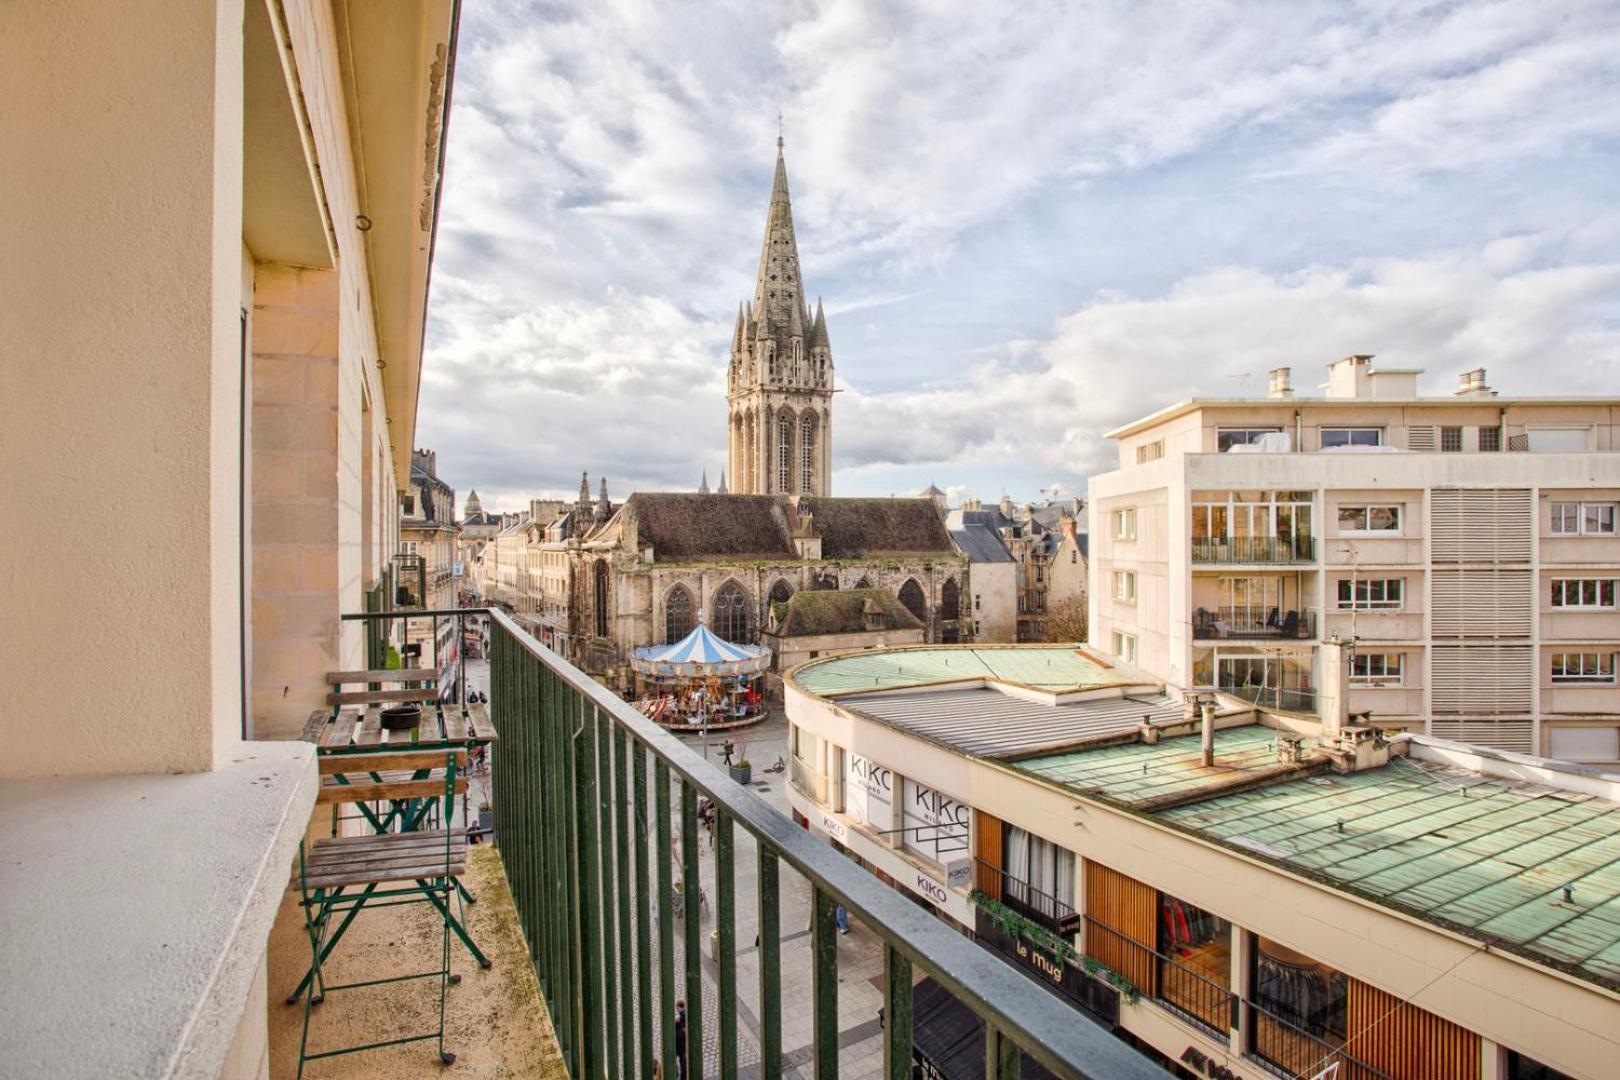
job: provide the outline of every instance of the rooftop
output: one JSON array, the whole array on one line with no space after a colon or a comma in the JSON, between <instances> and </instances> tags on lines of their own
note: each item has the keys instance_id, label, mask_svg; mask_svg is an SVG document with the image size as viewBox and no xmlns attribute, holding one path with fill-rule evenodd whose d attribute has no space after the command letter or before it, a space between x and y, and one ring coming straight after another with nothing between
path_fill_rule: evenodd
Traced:
<instances>
[{"instance_id":1,"label":"rooftop","mask_svg":"<svg viewBox=\"0 0 1620 1080\"><path fill-rule=\"evenodd\" d=\"M986 681L1039 690L1054 694L1140 685L1157 681L1115 666L1073 646L1012 645L1004 646L946 646L876 651L832 657L800 666L791 677L805 691L823 697L864 691L885 690L972 681Z\"/></svg>"},{"instance_id":2,"label":"rooftop","mask_svg":"<svg viewBox=\"0 0 1620 1080\"><path fill-rule=\"evenodd\" d=\"M812 662L790 676L797 687L875 721L973 756L998 760L1038 781L1143 816L1278 867L1612 989L1620 990L1620 777L1587 768L1411 735L1394 741L1387 762L1347 773L1335 771L1319 731L1289 729L1234 706L1218 716L1213 766L1202 765L1200 735L1172 697L1131 680L1134 671L1107 668L1081 649L1038 647L938 647L867 652ZM1143 721L1157 734L1144 740Z\"/></svg>"},{"instance_id":3,"label":"rooftop","mask_svg":"<svg viewBox=\"0 0 1620 1080\"><path fill-rule=\"evenodd\" d=\"M784 603L773 604L773 614L780 622L769 632L778 637L788 637L867 632L868 604L872 605L882 630L908 629L920 630L924 625L886 589L853 589L849 590L800 590Z\"/></svg>"}]
</instances>

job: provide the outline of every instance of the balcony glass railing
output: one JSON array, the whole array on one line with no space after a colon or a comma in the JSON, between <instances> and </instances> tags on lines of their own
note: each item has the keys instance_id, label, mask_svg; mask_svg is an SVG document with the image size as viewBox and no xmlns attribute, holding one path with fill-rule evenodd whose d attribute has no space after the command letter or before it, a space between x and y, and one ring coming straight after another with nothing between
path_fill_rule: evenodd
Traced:
<instances>
[{"instance_id":1,"label":"balcony glass railing","mask_svg":"<svg viewBox=\"0 0 1620 1080\"><path fill-rule=\"evenodd\" d=\"M757 844L759 1006L757 1016L758 1075L783 1075L779 886L783 866L806 877L811 889L811 1073L819 1080L838 1076L838 906L856 915L880 942L884 957L884 1077L911 1076L913 967L935 979L986 1022L986 1076L1015 1080L1022 1048L1060 1077L1166 1078L1162 1070L1055 996L1030 994L1026 977L1009 965L986 962L984 950L784 817L758 796L544 647L497 610L491 621L491 713L501 735L493 764L494 806L500 855L560 1044L573 1077L652 1076L659 1061L665 1077L676 1075L672 1005L678 996L687 1001L687 1076L734 1080L739 1071L735 853L739 828ZM714 991L705 992L705 938L697 903L677 904L671 855L678 829L682 881L699 881L699 796L714 805ZM684 984L676 991L675 951L684 953Z\"/></svg>"},{"instance_id":2,"label":"balcony glass railing","mask_svg":"<svg viewBox=\"0 0 1620 1080\"><path fill-rule=\"evenodd\" d=\"M1307 536L1276 537L1272 536L1224 536L1220 537L1195 537L1192 541L1192 561L1197 564L1278 564L1311 563L1316 560L1315 539Z\"/></svg>"},{"instance_id":3,"label":"balcony glass railing","mask_svg":"<svg viewBox=\"0 0 1620 1080\"><path fill-rule=\"evenodd\" d=\"M1314 689L1252 686L1220 686L1216 688L1219 693L1241 698L1261 706L1285 711L1311 714L1316 712L1316 700Z\"/></svg>"},{"instance_id":4,"label":"balcony glass railing","mask_svg":"<svg viewBox=\"0 0 1620 1080\"><path fill-rule=\"evenodd\" d=\"M1194 612L1193 635L1196 640L1249 640L1253 639L1310 640L1316 637L1315 611L1249 608L1243 607L1222 607L1218 608L1199 608Z\"/></svg>"}]
</instances>

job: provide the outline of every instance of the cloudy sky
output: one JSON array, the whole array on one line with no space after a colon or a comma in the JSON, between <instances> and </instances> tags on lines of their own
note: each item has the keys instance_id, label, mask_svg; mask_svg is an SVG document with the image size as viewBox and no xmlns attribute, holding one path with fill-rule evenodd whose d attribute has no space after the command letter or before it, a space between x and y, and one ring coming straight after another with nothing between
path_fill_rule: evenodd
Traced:
<instances>
[{"instance_id":1,"label":"cloudy sky","mask_svg":"<svg viewBox=\"0 0 1620 1080\"><path fill-rule=\"evenodd\" d=\"M955 493L1032 500L1056 486L1074 490L1111 461L1108 428L1191 394L1263 393L1266 369L1292 364L1298 388L1314 387L1329 360L1355 351L1426 370L1424 392L1449 393L1457 372L1483 364L1504 393L1620 393L1620 7L1610 0L1486 3L1110 2L694 2L465 0L418 434L451 484L508 509L606 473L612 492L691 489L725 464L725 361L737 303L752 294L781 111L806 291L825 297L839 387L834 416L835 494L910 494L933 481Z\"/></svg>"}]
</instances>

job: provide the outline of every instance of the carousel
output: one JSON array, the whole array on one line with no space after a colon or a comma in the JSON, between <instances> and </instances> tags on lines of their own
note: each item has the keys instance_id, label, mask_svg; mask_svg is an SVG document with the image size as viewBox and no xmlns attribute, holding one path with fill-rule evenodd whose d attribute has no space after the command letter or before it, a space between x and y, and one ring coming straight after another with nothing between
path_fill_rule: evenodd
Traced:
<instances>
[{"instance_id":1,"label":"carousel","mask_svg":"<svg viewBox=\"0 0 1620 1080\"><path fill-rule=\"evenodd\" d=\"M630 663L636 679L636 705L647 717L674 731L716 731L747 726L764 718L763 678L772 656L768 648L731 643L720 638L701 623L691 633L677 643L635 649Z\"/></svg>"}]
</instances>

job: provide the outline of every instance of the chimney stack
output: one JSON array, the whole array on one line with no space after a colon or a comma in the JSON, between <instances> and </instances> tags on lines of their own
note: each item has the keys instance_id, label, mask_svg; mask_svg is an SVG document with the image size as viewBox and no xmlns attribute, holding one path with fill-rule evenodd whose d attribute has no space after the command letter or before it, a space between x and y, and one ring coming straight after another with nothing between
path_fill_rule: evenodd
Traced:
<instances>
[{"instance_id":1,"label":"chimney stack","mask_svg":"<svg viewBox=\"0 0 1620 1080\"><path fill-rule=\"evenodd\" d=\"M1291 385L1291 368L1286 366L1273 369L1269 372L1269 384L1268 397L1273 398L1289 398L1293 396L1293 391Z\"/></svg>"},{"instance_id":2,"label":"chimney stack","mask_svg":"<svg viewBox=\"0 0 1620 1080\"><path fill-rule=\"evenodd\" d=\"M1202 763L1204 767L1211 767L1214 762L1214 748L1215 726L1214 722L1215 706L1213 701L1204 701L1201 707Z\"/></svg>"},{"instance_id":3,"label":"chimney stack","mask_svg":"<svg viewBox=\"0 0 1620 1080\"><path fill-rule=\"evenodd\" d=\"M1486 370L1481 367L1460 374L1456 396L1463 397L1495 397L1497 393L1486 384Z\"/></svg>"}]
</instances>

